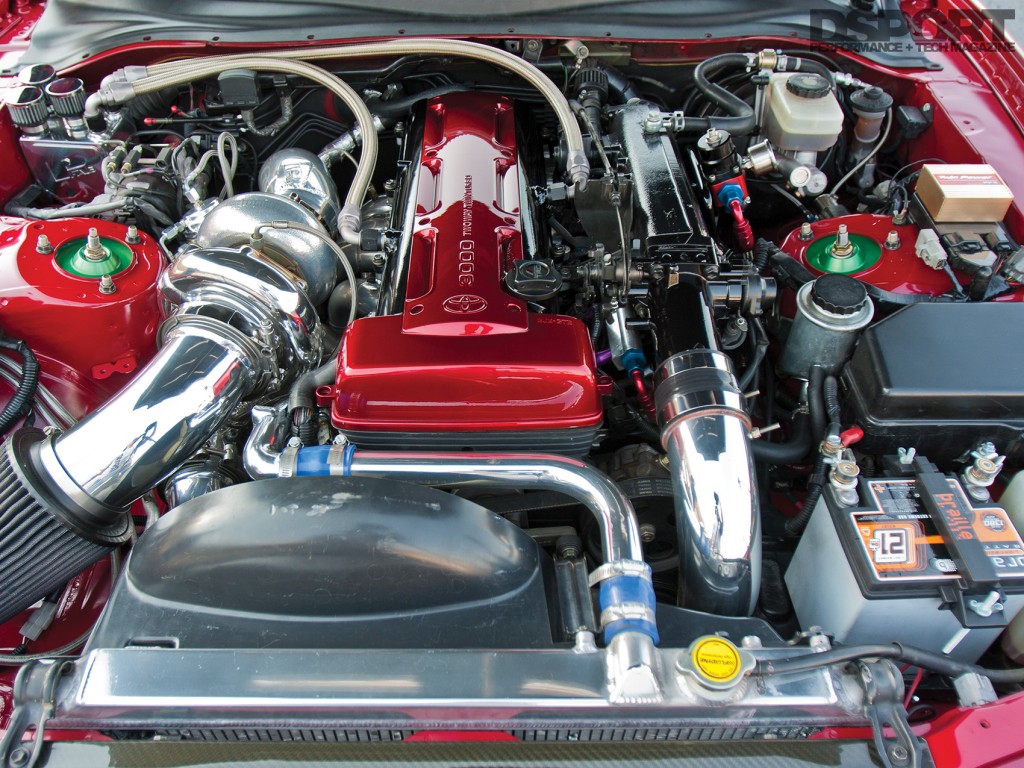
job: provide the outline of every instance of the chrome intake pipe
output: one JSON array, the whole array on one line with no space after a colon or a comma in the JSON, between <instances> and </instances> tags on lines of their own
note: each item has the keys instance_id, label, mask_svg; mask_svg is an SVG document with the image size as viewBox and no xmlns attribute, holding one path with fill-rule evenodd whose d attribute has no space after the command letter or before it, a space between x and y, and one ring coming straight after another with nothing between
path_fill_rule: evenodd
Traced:
<instances>
[{"instance_id":1,"label":"chrome intake pipe","mask_svg":"<svg viewBox=\"0 0 1024 768\"><path fill-rule=\"evenodd\" d=\"M283 395L293 378L319 363L322 350L322 331L314 308L291 274L250 248L187 251L161 275L160 289L165 302L174 309L160 330L161 349L124 389L64 434L22 428L12 436L0 460L0 552L19 550L19 576L0 579L0 617L13 615L106 554L131 534L128 506L190 459L246 404Z\"/></svg>"},{"instance_id":2,"label":"chrome intake pipe","mask_svg":"<svg viewBox=\"0 0 1024 768\"><path fill-rule=\"evenodd\" d=\"M680 564L680 603L685 607L720 615L750 615L756 605L760 582L761 540L759 506L749 438L750 420L728 357L722 353L702 348L676 354L664 362L656 374L655 398L663 446L667 453L672 477Z\"/></svg>"}]
</instances>

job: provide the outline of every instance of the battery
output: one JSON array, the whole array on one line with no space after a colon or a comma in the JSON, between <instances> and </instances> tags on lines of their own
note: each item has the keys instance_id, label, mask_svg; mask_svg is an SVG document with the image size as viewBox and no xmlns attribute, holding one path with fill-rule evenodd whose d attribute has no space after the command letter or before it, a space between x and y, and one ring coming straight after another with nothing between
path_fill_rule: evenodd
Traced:
<instances>
[{"instance_id":1,"label":"battery","mask_svg":"<svg viewBox=\"0 0 1024 768\"><path fill-rule=\"evenodd\" d=\"M861 479L858 506L841 505L831 488L826 486L784 575L801 628L819 627L844 645L896 641L938 652L964 662L976 662L1024 605L1024 544L1005 509L989 502L975 507L957 479L930 471L909 477ZM975 610L994 592L1000 593L1002 610Z\"/></svg>"}]
</instances>

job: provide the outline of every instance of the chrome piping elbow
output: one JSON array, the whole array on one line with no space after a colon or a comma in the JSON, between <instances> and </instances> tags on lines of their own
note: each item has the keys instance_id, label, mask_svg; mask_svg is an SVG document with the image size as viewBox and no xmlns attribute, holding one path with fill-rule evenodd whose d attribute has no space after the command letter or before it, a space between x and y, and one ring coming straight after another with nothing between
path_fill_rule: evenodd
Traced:
<instances>
[{"instance_id":1,"label":"chrome piping elbow","mask_svg":"<svg viewBox=\"0 0 1024 768\"><path fill-rule=\"evenodd\" d=\"M655 397L660 427L672 477L680 563L680 601L685 607L721 615L749 615L756 605L760 578L761 544L759 505L749 437L750 421L728 357L720 352L703 349L679 353L665 361L657 373Z\"/></svg>"}]
</instances>

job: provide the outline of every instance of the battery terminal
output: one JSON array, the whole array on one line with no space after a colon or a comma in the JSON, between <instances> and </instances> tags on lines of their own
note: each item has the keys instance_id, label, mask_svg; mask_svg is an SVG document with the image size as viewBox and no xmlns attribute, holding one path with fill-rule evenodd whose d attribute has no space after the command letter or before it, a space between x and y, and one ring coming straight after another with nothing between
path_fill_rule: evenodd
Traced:
<instances>
[{"instance_id":1,"label":"battery terminal","mask_svg":"<svg viewBox=\"0 0 1024 768\"><path fill-rule=\"evenodd\" d=\"M999 455L993 443L989 442L983 442L969 454L974 460L964 471L962 475L965 489L971 497L978 501L988 501L991 497L988 489L994 482L1001 471L1006 457Z\"/></svg>"}]
</instances>

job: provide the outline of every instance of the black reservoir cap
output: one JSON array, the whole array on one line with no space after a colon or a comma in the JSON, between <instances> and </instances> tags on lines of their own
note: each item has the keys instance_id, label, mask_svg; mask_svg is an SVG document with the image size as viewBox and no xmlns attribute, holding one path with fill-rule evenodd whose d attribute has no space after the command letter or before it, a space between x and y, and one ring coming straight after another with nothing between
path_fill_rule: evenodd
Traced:
<instances>
[{"instance_id":1,"label":"black reservoir cap","mask_svg":"<svg viewBox=\"0 0 1024 768\"><path fill-rule=\"evenodd\" d=\"M878 86L871 86L856 91L850 95L849 102L852 108L861 112L870 113L882 113L892 107L893 99L888 93Z\"/></svg>"},{"instance_id":2,"label":"black reservoir cap","mask_svg":"<svg viewBox=\"0 0 1024 768\"><path fill-rule=\"evenodd\" d=\"M839 315L851 315L863 308L868 299L867 291L861 282L851 277L835 274L828 274L817 278L812 286L810 298L815 305L824 311Z\"/></svg>"},{"instance_id":3,"label":"black reservoir cap","mask_svg":"<svg viewBox=\"0 0 1024 768\"><path fill-rule=\"evenodd\" d=\"M827 79L816 73L802 72L792 75L786 82L786 88L790 93L804 98L817 99L823 98L831 92L831 86Z\"/></svg>"}]
</instances>

